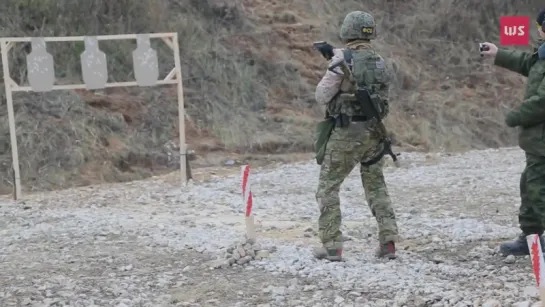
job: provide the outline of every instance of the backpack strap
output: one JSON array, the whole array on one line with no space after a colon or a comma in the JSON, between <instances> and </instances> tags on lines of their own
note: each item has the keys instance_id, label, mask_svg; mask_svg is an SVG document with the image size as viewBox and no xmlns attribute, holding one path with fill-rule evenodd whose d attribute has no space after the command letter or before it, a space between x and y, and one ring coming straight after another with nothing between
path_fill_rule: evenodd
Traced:
<instances>
[{"instance_id":1,"label":"backpack strap","mask_svg":"<svg viewBox=\"0 0 545 307\"><path fill-rule=\"evenodd\" d=\"M348 65L349 69L352 71L353 66L352 59L353 61L352 50L348 49L344 49L343 52L344 59Z\"/></svg>"}]
</instances>

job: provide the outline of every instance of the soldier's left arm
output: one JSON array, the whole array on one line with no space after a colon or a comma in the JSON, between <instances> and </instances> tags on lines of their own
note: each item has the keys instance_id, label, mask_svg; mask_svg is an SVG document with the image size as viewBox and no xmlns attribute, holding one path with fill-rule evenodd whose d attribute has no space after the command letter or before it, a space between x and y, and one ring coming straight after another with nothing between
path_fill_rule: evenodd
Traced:
<instances>
[{"instance_id":1,"label":"soldier's left arm","mask_svg":"<svg viewBox=\"0 0 545 307\"><path fill-rule=\"evenodd\" d=\"M387 65L385 65L384 73L383 77L381 81L379 92L380 96L386 101L387 104L389 97L390 90L394 75L392 74L394 73L391 66ZM383 58L380 59L384 62L385 62Z\"/></svg>"},{"instance_id":2,"label":"soldier's left arm","mask_svg":"<svg viewBox=\"0 0 545 307\"><path fill-rule=\"evenodd\" d=\"M383 101L388 109L389 109L389 98L391 85L394 77L391 65L387 65L385 60L381 56L378 62L383 64L378 64L376 66L383 65L382 69L377 71L379 71L379 75L377 79L378 83L378 88L375 89L376 93ZM385 110L387 112L390 110Z\"/></svg>"},{"instance_id":3,"label":"soldier's left arm","mask_svg":"<svg viewBox=\"0 0 545 307\"><path fill-rule=\"evenodd\" d=\"M529 127L537 125L545 122L545 78L542 79L538 88L536 94L523 101L523 103L509 112L506 117L506 124L510 127L514 127L518 126Z\"/></svg>"}]
</instances>

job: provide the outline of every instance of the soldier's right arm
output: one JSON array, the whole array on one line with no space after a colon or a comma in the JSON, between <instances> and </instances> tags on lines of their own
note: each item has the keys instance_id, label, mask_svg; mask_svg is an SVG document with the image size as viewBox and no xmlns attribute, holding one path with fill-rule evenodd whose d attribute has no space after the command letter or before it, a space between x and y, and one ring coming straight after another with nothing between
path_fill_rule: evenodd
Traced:
<instances>
[{"instance_id":1,"label":"soldier's right arm","mask_svg":"<svg viewBox=\"0 0 545 307\"><path fill-rule=\"evenodd\" d=\"M327 70L322 78L318 84L315 91L315 100L320 104L327 104L338 93L340 88L341 88L344 75L340 69L341 68L336 68L334 72ZM334 57L331 59L330 63L344 59L343 53L341 49L334 49Z\"/></svg>"},{"instance_id":2,"label":"soldier's right arm","mask_svg":"<svg viewBox=\"0 0 545 307\"><path fill-rule=\"evenodd\" d=\"M494 64L500 67L505 68L512 71L520 74L524 76L528 76L530 69L535 62L537 58L531 53L512 50L499 49L494 60Z\"/></svg>"}]
</instances>

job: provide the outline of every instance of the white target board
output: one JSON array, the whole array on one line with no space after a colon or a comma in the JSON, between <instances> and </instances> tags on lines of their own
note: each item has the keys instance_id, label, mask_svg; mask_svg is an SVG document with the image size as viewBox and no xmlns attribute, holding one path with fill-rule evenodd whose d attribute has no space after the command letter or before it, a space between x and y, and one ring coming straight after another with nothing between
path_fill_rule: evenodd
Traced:
<instances>
[{"instance_id":1,"label":"white target board","mask_svg":"<svg viewBox=\"0 0 545 307\"><path fill-rule=\"evenodd\" d=\"M15 118L13 104L13 92L47 92L55 90L96 89L119 87L170 85L177 85L179 120L180 170L182 184L186 184L188 179L187 172L187 151L185 141L185 117L182 80L178 38L178 33L153 33L151 34L133 34L90 36L42 37L8 37L0 38L0 43L7 104L14 179L14 199L20 199L22 195L21 190L19 159L17 143ZM83 84L55 85L55 62L52 55L47 51L47 42L73 42L75 41L84 41L85 51L80 55ZM136 81L108 83L107 55L99 49L99 42L106 40L136 40L137 46L133 53L133 62ZM9 64L9 52L15 43L27 43L31 42L32 50L27 56L28 86L19 85L11 78ZM157 39L161 39L172 49L175 63L174 67L164 79L159 80L159 73L157 52L151 48L150 39Z\"/></svg>"}]
</instances>

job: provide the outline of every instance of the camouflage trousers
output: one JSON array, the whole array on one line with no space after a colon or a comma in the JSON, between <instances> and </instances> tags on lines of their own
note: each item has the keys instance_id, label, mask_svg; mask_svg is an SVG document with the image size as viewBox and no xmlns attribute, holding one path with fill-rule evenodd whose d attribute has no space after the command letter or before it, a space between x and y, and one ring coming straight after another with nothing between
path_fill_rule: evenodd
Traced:
<instances>
[{"instance_id":1,"label":"camouflage trousers","mask_svg":"<svg viewBox=\"0 0 545 307\"><path fill-rule=\"evenodd\" d=\"M522 230L525 234L543 233L545 229L545 157L526 153L526 166L521 176L520 183L520 189L521 205L519 211L519 223Z\"/></svg>"},{"instance_id":2,"label":"camouflage trousers","mask_svg":"<svg viewBox=\"0 0 545 307\"><path fill-rule=\"evenodd\" d=\"M376 155L382 148L379 142L378 132L369 128L367 123L353 123L347 128L335 128L327 144L325 157L320 169L319 182L316 197L320 209L319 226L319 236L324 246L337 245L342 242L341 222L342 218L339 194L340 186L355 167L362 162L366 162ZM397 241L398 231L395 215L385 182L382 169L384 162L383 158L379 163L369 166L361 165L360 174L367 202L378 223L379 239L382 244L391 241Z\"/></svg>"}]
</instances>

